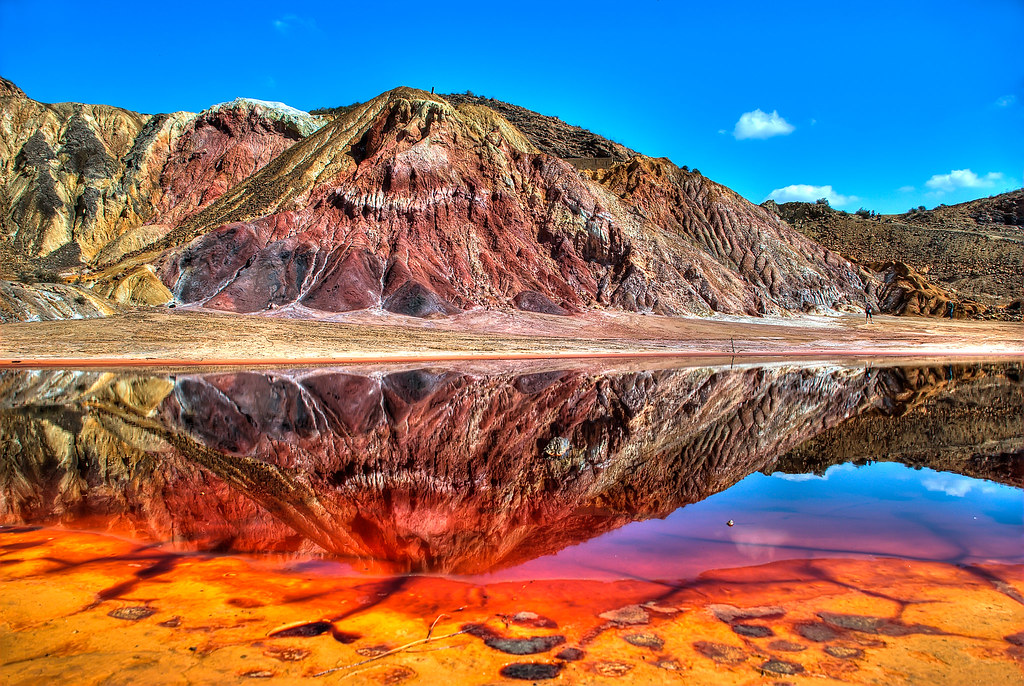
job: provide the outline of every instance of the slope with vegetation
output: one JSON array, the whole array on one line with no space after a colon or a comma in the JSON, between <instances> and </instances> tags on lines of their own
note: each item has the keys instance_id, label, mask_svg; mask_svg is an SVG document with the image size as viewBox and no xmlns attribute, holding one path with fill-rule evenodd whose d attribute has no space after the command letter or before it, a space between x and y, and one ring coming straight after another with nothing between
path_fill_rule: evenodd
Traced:
<instances>
[{"instance_id":1,"label":"slope with vegetation","mask_svg":"<svg viewBox=\"0 0 1024 686\"><path fill-rule=\"evenodd\" d=\"M1020 273L1024 258L1024 193L1024 189L950 206L941 205L931 210L920 208L898 215L875 215L865 210L852 214L835 210L824 203L787 203L780 205L768 200L765 205L806 236L879 274L883 283L890 285L889 308L901 313L901 308L926 314L947 315L952 302L956 315L1019 317L1024 288Z\"/></svg>"}]
</instances>

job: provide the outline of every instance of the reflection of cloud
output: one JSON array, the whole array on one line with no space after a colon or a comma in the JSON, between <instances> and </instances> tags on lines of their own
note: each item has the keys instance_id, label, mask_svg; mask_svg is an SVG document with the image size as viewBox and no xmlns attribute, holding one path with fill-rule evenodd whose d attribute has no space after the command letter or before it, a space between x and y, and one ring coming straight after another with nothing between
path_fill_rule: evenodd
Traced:
<instances>
[{"instance_id":1,"label":"reflection of cloud","mask_svg":"<svg viewBox=\"0 0 1024 686\"><path fill-rule=\"evenodd\" d=\"M811 473L795 474L790 474L779 472L774 473L769 476L775 477L792 482L803 482L815 480L826 481L832 475L841 472L851 472L857 469L856 465L849 463L840 463L842 464L833 465L827 468L824 474L820 475Z\"/></svg>"},{"instance_id":2,"label":"reflection of cloud","mask_svg":"<svg viewBox=\"0 0 1024 686\"><path fill-rule=\"evenodd\" d=\"M809 474L811 473L801 474L789 474L777 472L770 476L792 482L803 482L817 479L822 480L827 480L828 476L827 474L823 475Z\"/></svg>"},{"instance_id":3,"label":"reflection of cloud","mask_svg":"<svg viewBox=\"0 0 1024 686\"><path fill-rule=\"evenodd\" d=\"M939 472L922 480L921 484L929 490L940 492L952 498L965 498L973 489L987 495L997 494L1000 490L998 485L973 479L969 476L962 476L958 474L948 474Z\"/></svg>"},{"instance_id":4,"label":"reflection of cloud","mask_svg":"<svg viewBox=\"0 0 1024 686\"><path fill-rule=\"evenodd\" d=\"M779 135L788 135L796 128L790 124L774 110L770 113L766 113L759 109L742 114L735 126L733 135L737 140L748 139L764 139Z\"/></svg>"},{"instance_id":5,"label":"reflection of cloud","mask_svg":"<svg viewBox=\"0 0 1024 686\"><path fill-rule=\"evenodd\" d=\"M779 529L744 526L741 523L729 531L729 537L735 545L738 552L748 559L757 562L775 560L777 548L782 547L789 541L790 537L785 531Z\"/></svg>"},{"instance_id":6,"label":"reflection of cloud","mask_svg":"<svg viewBox=\"0 0 1024 686\"><path fill-rule=\"evenodd\" d=\"M954 498L963 498L968 495L974 485L969 478L961 476L954 476L951 474L936 474L925 479L920 483L926 488Z\"/></svg>"}]
</instances>

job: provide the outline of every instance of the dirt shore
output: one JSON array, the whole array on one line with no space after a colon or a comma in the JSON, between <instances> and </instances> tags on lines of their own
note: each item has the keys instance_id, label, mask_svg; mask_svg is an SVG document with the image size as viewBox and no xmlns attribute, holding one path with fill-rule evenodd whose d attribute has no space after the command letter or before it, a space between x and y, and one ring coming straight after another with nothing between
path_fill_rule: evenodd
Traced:
<instances>
[{"instance_id":1,"label":"dirt shore","mask_svg":"<svg viewBox=\"0 0 1024 686\"><path fill-rule=\"evenodd\" d=\"M1024 355L1024 326L1019 322L986 322L880 316L870 323L855 315L782 319L758 319L733 317L673 318L616 313L590 313L570 318L532 314L476 311L452 318L427 320L365 312L319 320L290 318L286 311L275 317L227 314L198 310L173 311L149 309L96 319L8 324L0 325L0 366L80 365L267 364L332 364L375 361L402 362L456 360L606 357L808 357L812 358L916 356L952 357Z\"/></svg>"}]
</instances>

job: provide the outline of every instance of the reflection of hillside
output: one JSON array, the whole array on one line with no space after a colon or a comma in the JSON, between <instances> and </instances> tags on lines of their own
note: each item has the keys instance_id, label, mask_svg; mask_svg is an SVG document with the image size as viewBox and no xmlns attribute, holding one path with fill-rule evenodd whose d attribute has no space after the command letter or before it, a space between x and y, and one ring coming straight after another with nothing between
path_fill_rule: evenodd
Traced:
<instances>
[{"instance_id":1,"label":"reflection of hillside","mask_svg":"<svg viewBox=\"0 0 1024 686\"><path fill-rule=\"evenodd\" d=\"M1024 483L1024 387L1020 365L998 367L985 365L967 368L949 366L887 370L889 393L876 407L824 432L781 457L773 469L793 473L822 472L832 465L850 461L891 461L995 481L1017 487Z\"/></svg>"},{"instance_id":2,"label":"reflection of hillside","mask_svg":"<svg viewBox=\"0 0 1024 686\"><path fill-rule=\"evenodd\" d=\"M888 411L941 381L929 375L897 370L777 367L745 370L695 369L604 375L567 371L518 376L474 376L446 369L365 375L334 371L244 373L154 377L85 373L17 371L0 376L0 513L6 521L59 521L92 526L111 521L145 535L201 549L323 553L372 562L389 570L476 573L516 564L563 548L640 518L659 517L725 489L757 469L771 469L779 456L858 413L880 407ZM561 435L572 445L562 457L546 456L544 447Z\"/></svg>"}]
</instances>

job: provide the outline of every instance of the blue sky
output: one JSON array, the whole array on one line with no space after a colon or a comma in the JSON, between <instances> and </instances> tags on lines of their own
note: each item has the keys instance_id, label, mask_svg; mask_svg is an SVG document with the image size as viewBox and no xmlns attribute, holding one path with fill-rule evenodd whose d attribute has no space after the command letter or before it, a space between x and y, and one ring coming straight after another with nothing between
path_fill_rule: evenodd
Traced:
<instances>
[{"instance_id":1,"label":"blue sky","mask_svg":"<svg viewBox=\"0 0 1024 686\"><path fill-rule=\"evenodd\" d=\"M651 156L666 156L729 186L755 202L828 196L837 208L901 212L918 205L950 204L1020 187L1024 174L1024 9L1023 0L807 2L558 2L478 3L367 2L125 3L0 0L0 35L27 38L0 41L0 73L38 100L104 103L145 112L201 109L242 96L278 101L303 109L361 102L398 85L481 94L512 102L590 129Z\"/></svg>"}]
</instances>

